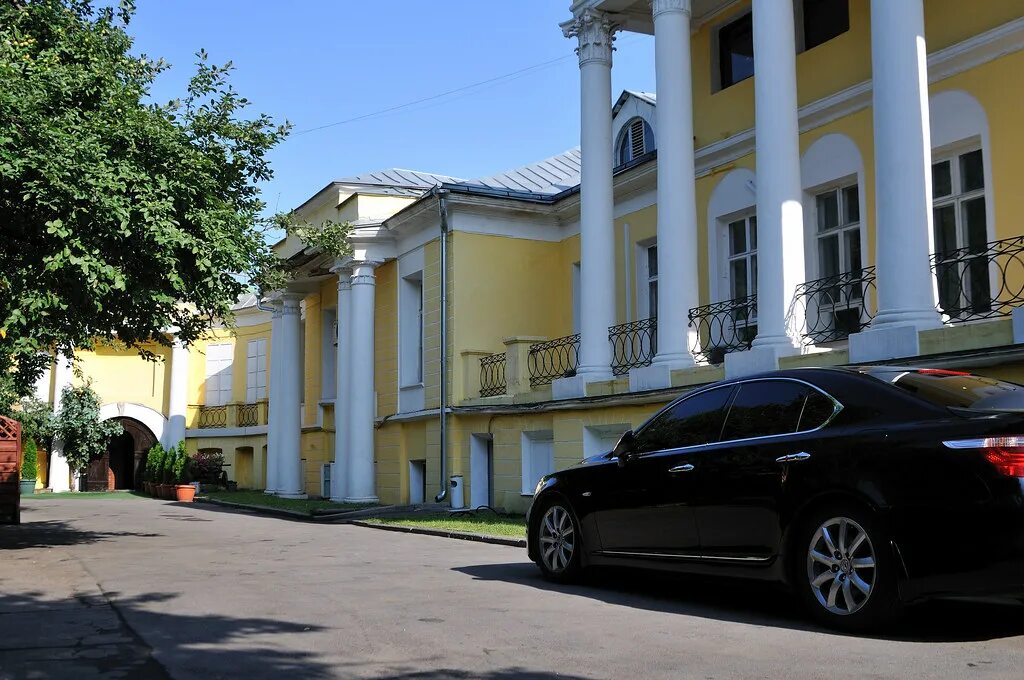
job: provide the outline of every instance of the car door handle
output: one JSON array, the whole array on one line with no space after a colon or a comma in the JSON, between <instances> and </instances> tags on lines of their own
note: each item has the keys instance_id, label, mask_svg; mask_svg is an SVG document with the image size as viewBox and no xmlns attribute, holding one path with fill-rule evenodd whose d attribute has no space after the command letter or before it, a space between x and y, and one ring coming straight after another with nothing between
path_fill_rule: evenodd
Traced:
<instances>
[{"instance_id":1,"label":"car door handle","mask_svg":"<svg viewBox=\"0 0 1024 680\"><path fill-rule=\"evenodd\" d=\"M684 464L669 469L668 472L671 473L679 473L692 471L694 469L694 465L690 464Z\"/></svg>"},{"instance_id":2,"label":"car door handle","mask_svg":"<svg viewBox=\"0 0 1024 680\"><path fill-rule=\"evenodd\" d=\"M806 452L799 452L792 454L784 455L776 458L776 463L784 463L805 461L811 458L810 454Z\"/></svg>"}]
</instances>

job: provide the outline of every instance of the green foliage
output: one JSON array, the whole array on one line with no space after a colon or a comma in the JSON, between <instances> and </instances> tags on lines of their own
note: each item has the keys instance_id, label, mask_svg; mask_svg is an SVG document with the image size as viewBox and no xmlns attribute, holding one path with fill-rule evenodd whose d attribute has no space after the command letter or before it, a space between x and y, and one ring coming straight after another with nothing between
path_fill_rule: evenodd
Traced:
<instances>
[{"instance_id":1,"label":"green foliage","mask_svg":"<svg viewBox=\"0 0 1024 680\"><path fill-rule=\"evenodd\" d=\"M200 449L194 459L194 478L204 483L211 484L221 484L224 479L223 468L225 463L223 455L220 450L214 449Z\"/></svg>"},{"instance_id":2,"label":"green foliage","mask_svg":"<svg viewBox=\"0 0 1024 680\"><path fill-rule=\"evenodd\" d=\"M257 186L273 176L266 156L289 132L266 115L254 114L229 82L232 65L216 66L200 50L195 72L181 98L165 103L149 102L153 80L169 65L132 52L133 42L127 31L135 6L127 0L115 8L93 0L0 1L0 225L0 332L0 404L10 404L27 393L54 351L69 357L74 347L90 348L99 340L114 338L135 349L147 342L171 343L164 330L173 327L186 345L201 337L214 319L232 322L231 306L251 285L266 290L282 276L283 267L267 246L266 232L281 221L261 218L265 208Z\"/></svg>"},{"instance_id":3,"label":"green foliage","mask_svg":"<svg viewBox=\"0 0 1024 680\"><path fill-rule=\"evenodd\" d=\"M37 447L35 441L31 438L23 439L21 478L27 480L32 480L37 478Z\"/></svg>"},{"instance_id":4,"label":"green foliage","mask_svg":"<svg viewBox=\"0 0 1024 680\"><path fill-rule=\"evenodd\" d=\"M143 480L149 482L157 482L159 479L160 471L162 467L165 453L161 444L158 441L147 453L146 461L143 472Z\"/></svg>"},{"instance_id":5,"label":"green foliage","mask_svg":"<svg viewBox=\"0 0 1024 680\"><path fill-rule=\"evenodd\" d=\"M186 451L183 439L173 450L173 462L171 468L171 479L170 483L179 484L189 484L192 480L192 460Z\"/></svg>"},{"instance_id":6,"label":"green foliage","mask_svg":"<svg viewBox=\"0 0 1024 680\"><path fill-rule=\"evenodd\" d=\"M21 423L23 441L30 440L43 443L47 449L51 448L54 425L54 414L50 405L36 398L32 397L22 399L16 408L11 408L4 414L17 420Z\"/></svg>"},{"instance_id":7,"label":"green foliage","mask_svg":"<svg viewBox=\"0 0 1024 680\"><path fill-rule=\"evenodd\" d=\"M89 384L78 386L66 386L62 393L61 406L54 422L54 436L62 440L64 445L63 453L73 473L78 474L84 471L91 459L100 455L105 451L109 440L123 432L123 428L119 422L111 420L100 421L100 400Z\"/></svg>"}]
</instances>

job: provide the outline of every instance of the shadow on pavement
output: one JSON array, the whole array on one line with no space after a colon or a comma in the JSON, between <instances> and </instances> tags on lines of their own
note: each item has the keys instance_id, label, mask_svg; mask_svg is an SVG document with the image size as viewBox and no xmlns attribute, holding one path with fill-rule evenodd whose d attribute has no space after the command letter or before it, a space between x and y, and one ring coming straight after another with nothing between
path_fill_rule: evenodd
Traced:
<instances>
[{"instance_id":1,"label":"shadow on pavement","mask_svg":"<svg viewBox=\"0 0 1024 680\"><path fill-rule=\"evenodd\" d=\"M580 585L556 585L543 578L534 564L526 562L467 566L454 569L477 580L509 582L543 590L587 597L611 604L654 611L748 624L846 635L819 627L809 620L793 597L777 586L751 581L716 579L651 571L616 569L592 569ZM882 634L863 636L886 640L913 642L962 642L990 640L1024 635L1024 607L1012 602L950 600L928 602L908 608L906 615L891 629Z\"/></svg>"},{"instance_id":2,"label":"shadow on pavement","mask_svg":"<svg viewBox=\"0 0 1024 680\"><path fill-rule=\"evenodd\" d=\"M419 670L398 670L386 671L379 675L375 676L384 680L556 680L587 680L586 676L582 676L560 673L552 673L535 671L514 667L509 668L492 670L488 671L451 669Z\"/></svg>"},{"instance_id":3,"label":"shadow on pavement","mask_svg":"<svg viewBox=\"0 0 1024 680\"><path fill-rule=\"evenodd\" d=\"M70 523L62 520L47 520L15 525L0 525L0 550L80 545L127 537L154 538L163 534L148 532L114 531L93 531L76 528Z\"/></svg>"}]
</instances>

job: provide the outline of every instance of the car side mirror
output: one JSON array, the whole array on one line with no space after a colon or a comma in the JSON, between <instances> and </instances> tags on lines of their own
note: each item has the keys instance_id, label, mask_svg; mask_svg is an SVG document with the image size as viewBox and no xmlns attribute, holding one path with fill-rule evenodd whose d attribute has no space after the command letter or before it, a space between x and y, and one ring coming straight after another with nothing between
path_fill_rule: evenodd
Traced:
<instances>
[{"instance_id":1,"label":"car side mirror","mask_svg":"<svg viewBox=\"0 0 1024 680\"><path fill-rule=\"evenodd\" d=\"M635 436L632 430L627 430L620 438L613 450L612 454L617 460L620 467L624 465L634 454Z\"/></svg>"}]
</instances>

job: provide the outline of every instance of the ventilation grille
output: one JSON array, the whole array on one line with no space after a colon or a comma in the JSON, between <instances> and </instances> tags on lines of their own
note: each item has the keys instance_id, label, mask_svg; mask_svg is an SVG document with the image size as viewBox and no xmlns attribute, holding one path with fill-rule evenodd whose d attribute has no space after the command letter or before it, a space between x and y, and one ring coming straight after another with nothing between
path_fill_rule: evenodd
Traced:
<instances>
[{"instance_id":1,"label":"ventilation grille","mask_svg":"<svg viewBox=\"0 0 1024 680\"><path fill-rule=\"evenodd\" d=\"M630 123L630 128L631 158L636 158L645 154L645 145L644 120L637 118Z\"/></svg>"}]
</instances>

